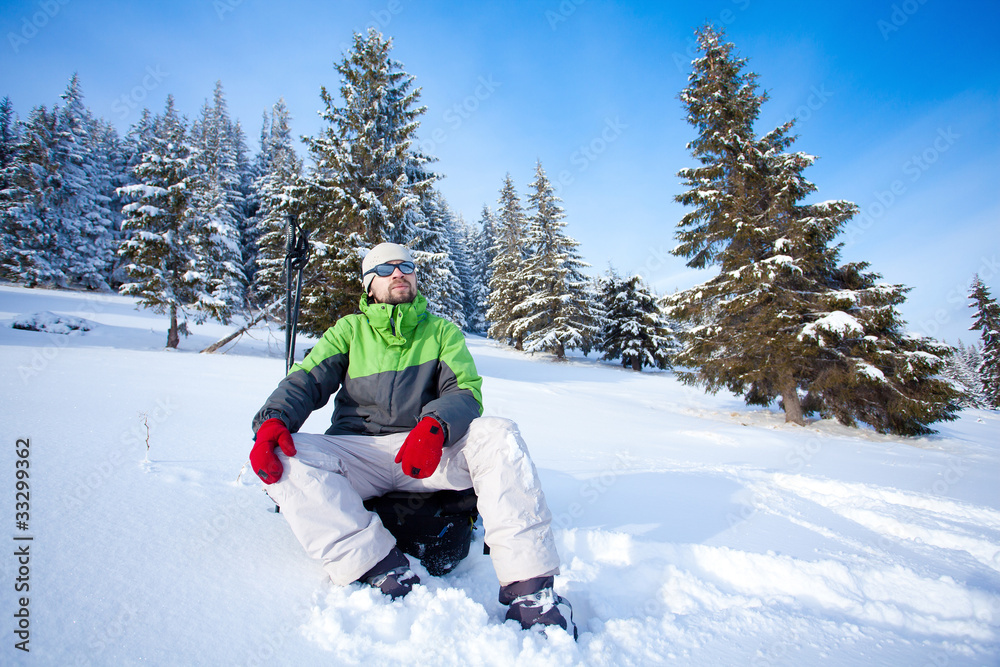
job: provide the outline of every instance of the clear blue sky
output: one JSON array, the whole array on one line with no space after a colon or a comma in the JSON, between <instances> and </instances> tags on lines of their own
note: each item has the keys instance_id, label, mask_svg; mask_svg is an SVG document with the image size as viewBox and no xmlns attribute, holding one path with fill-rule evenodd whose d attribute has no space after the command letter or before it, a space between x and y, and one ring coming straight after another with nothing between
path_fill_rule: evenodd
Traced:
<instances>
[{"instance_id":1,"label":"clear blue sky","mask_svg":"<svg viewBox=\"0 0 1000 667\"><path fill-rule=\"evenodd\" d=\"M864 211L843 235L845 260L865 260L888 281L913 287L903 311L911 330L954 342L975 340L964 295L975 272L1000 296L1000 3L994 1L880 0L815 3L769 0L720 0L705 2L600 2L596 0L509 2L348 1L178 0L168 3L61 0L1 0L0 95L9 95L22 118L33 105L54 105L73 72L79 72L88 107L126 131L145 105L158 112L170 92L183 112L193 118L220 79L233 115L241 121L255 151L263 112L284 96L298 136L318 133L319 86L337 91L340 81L333 66L350 43L352 33L374 25L395 41L393 55L418 80L427 109L419 136L426 150L439 158L440 187L454 209L473 222L486 202L494 207L504 174L510 172L523 195L540 159L564 199L568 228L596 275L613 263L622 272L641 272L661 293L703 282L711 273L691 271L669 253L683 208L672 201L681 188L676 171L693 163L684 146L693 136L676 96L686 84L695 28L709 20L725 29L770 96L757 129L763 133L792 115L799 117L797 149L821 158L805 174L820 187L815 199L849 199Z\"/></svg>"}]
</instances>

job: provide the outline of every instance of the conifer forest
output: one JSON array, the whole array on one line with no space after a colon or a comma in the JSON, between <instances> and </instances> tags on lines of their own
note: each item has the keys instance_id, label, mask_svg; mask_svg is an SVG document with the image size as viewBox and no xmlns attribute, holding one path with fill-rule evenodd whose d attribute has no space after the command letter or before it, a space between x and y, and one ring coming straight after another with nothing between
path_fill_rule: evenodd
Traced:
<instances>
[{"instance_id":1,"label":"conifer forest","mask_svg":"<svg viewBox=\"0 0 1000 667\"><path fill-rule=\"evenodd\" d=\"M473 221L452 209L439 187L434 157L418 149L424 107L414 77L392 55L392 39L375 30L354 34L352 47L335 66L338 89L319 88L324 128L314 136L296 138L289 112L281 98L265 113L256 140L230 112L221 80L193 119L179 113L172 96L161 109L146 109L124 135L86 107L85 82L74 73L56 102L17 115L11 98L0 101L0 278L26 286L117 292L170 317L166 347L177 347L189 323L212 318L235 327L262 315L283 323L288 225L293 223L309 234L309 258L303 274L299 330L316 336L357 307L364 251L383 240L407 245L419 266L419 286L434 313L501 345L563 359L570 349L596 355L634 371L671 369L681 380L709 391L728 390L753 405L777 404L791 423L818 416L900 435L921 435L967 406L1000 408L1000 306L978 278L968 287L978 341L957 346L909 333L899 311L909 287L882 282L877 266L841 260L838 237L860 208L846 199L816 202L806 172L816 158L796 148L795 119L762 131L758 123L767 100L747 62L722 31L709 25L697 31L698 52L678 104L697 138L688 145L690 164L673 166L682 186L674 198L687 212L674 223L675 254L696 269L712 269L712 278L692 288L659 295L639 276L621 275L612 267L595 276L572 235L573 218L539 159L531 183L516 183L508 173Z\"/></svg>"}]
</instances>

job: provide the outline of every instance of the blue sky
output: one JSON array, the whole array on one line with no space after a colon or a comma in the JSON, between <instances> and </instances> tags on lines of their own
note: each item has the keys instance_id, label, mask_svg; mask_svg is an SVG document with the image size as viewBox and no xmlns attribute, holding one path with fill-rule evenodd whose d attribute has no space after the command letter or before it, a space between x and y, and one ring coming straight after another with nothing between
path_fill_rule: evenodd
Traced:
<instances>
[{"instance_id":1,"label":"blue sky","mask_svg":"<svg viewBox=\"0 0 1000 667\"><path fill-rule=\"evenodd\" d=\"M676 171L693 163L684 145L694 136L676 96L686 84L695 28L709 20L725 30L769 94L757 131L764 132L792 116L799 118L797 149L821 158L805 173L819 188L815 200L848 199L863 209L842 235L844 260L869 262L886 280L913 288L902 310L912 331L954 342L975 340L964 295L975 272L1000 296L1000 171L1000 3L992 1L880 0L823 3L756 0L693 2L600 2L596 0L464 3L399 0L273 3L262 0L176 0L170 3L86 2L79 0L1 0L0 95L9 95L22 118L36 104L54 105L73 72L78 72L90 110L126 131L145 105L158 112L170 92L183 112L194 117L218 80L223 82L232 115L240 120L255 151L263 112L284 96L298 136L319 132L320 86L336 91L340 82L334 67L354 33L373 25L395 40L393 54L417 80L427 109L419 136L425 150L439 158L440 187L455 211L477 221L484 202L494 207L504 174L510 172L523 196L539 159L564 198L568 228L596 275L612 264L622 272L641 272L662 294L707 280L712 274L690 270L670 253L683 209L672 200L682 190Z\"/></svg>"}]
</instances>

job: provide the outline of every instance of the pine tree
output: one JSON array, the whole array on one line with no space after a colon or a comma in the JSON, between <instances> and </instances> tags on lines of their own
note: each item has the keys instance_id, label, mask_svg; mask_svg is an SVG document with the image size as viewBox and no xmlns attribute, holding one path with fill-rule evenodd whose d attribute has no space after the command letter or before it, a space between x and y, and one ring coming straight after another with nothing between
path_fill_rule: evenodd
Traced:
<instances>
[{"instance_id":1,"label":"pine tree","mask_svg":"<svg viewBox=\"0 0 1000 667\"><path fill-rule=\"evenodd\" d=\"M10 280L17 280L21 277L19 271L22 262L16 247L21 243L21 233L24 228L24 209L28 194L22 183L24 164L22 154L24 147L21 127L9 97L5 97L0 104L0 277Z\"/></svg>"},{"instance_id":2,"label":"pine tree","mask_svg":"<svg viewBox=\"0 0 1000 667\"><path fill-rule=\"evenodd\" d=\"M13 186L14 180L14 166L18 156L20 137L17 117L9 97L4 97L0 104L0 204L12 195L9 191Z\"/></svg>"},{"instance_id":3,"label":"pine tree","mask_svg":"<svg viewBox=\"0 0 1000 667\"><path fill-rule=\"evenodd\" d=\"M411 242L411 252L419 269L419 290L428 300L428 311L450 320L463 329L467 326L463 304L465 294L452 253L453 247L452 230L454 226L453 214L439 191L432 189L422 195L421 215L413 222L416 236Z\"/></svg>"},{"instance_id":4,"label":"pine tree","mask_svg":"<svg viewBox=\"0 0 1000 667\"><path fill-rule=\"evenodd\" d=\"M121 283L117 248L121 240L122 208L125 202L118 193L118 188L129 184L128 165L128 158L124 142L113 125L99 118L94 125L93 142L94 167L92 173L92 183L101 200L101 204L105 212L110 246L110 258L102 253L104 268L102 275L108 285L116 290Z\"/></svg>"},{"instance_id":5,"label":"pine tree","mask_svg":"<svg viewBox=\"0 0 1000 667\"><path fill-rule=\"evenodd\" d=\"M611 268L606 276L599 281L602 312L596 348L604 352L603 359L608 360L621 359L622 366L639 372L643 367L668 368L673 347L673 334L657 301L639 276L623 278Z\"/></svg>"},{"instance_id":6,"label":"pine tree","mask_svg":"<svg viewBox=\"0 0 1000 667\"><path fill-rule=\"evenodd\" d=\"M156 117L148 108L144 108L138 121L132 125L121 142L123 171L119 176L119 184L115 194L119 215L118 231L116 247L116 260L113 278L116 289L120 291L121 285L129 281L125 258L120 253L121 243L129 235L124 229L124 209L130 198L126 193L126 187L137 184L136 169L144 160L154 143Z\"/></svg>"},{"instance_id":7,"label":"pine tree","mask_svg":"<svg viewBox=\"0 0 1000 667\"><path fill-rule=\"evenodd\" d=\"M495 240L492 250L493 259L490 264L489 297L486 318L490 324L488 334L490 338L510 344L519 350L523 349L523 339L513 331L516 319L515 308L527 298L528 292L521 269L526 257L526 240L527 218L511 177L508 172L500 193Z\"/></svg>"},{"instance_id":8,"label":"pine tree","mask_svg":"<svg viewBox=\"0 0 1000 667\"><path fill-rule=\"evenodd\" d=\"M741 223L754 215L754 189L745 182L752 177L760 158L746 153L757 152L753 127L767 95L757 93L755 73L743 71L747 60L734 57L733 45L722 41L723 34L708 26L697 33L698 43L704 55L694 61L688 87L679 96L687 111L687 121L699 131L697 136L687 147L702 166L683 170L679 174L691 189L674 199L683 204L697 207L684 216L678 225L677 237L680 242L674 253L689 258L688 266L704 268L716 262L718 252L752 243L753 228Z\"/></svg>"},{"instance_id":9,"label":"pine tree","mask_svg":"<svg viewBox=\"0 0 1000 667\"><path fill-rule=\"evenodd\" d=\"M490 208L484 204L478 230L469 227L468 241L471 278L471 289L468 297L472 303L470 311L474 313L469 324L470 331L486 335L489 329L489 322L485 316L489 308L490 282L492 276L491 265L494 258L494 249L496 230L499 224Z\"/></svg>"},{"instance_id":10,"label":"pine tree","mask_svg":"<svg viewBox=\"0 0 1000 667\"><path fill-rule=\"evenodd\" d=\"M245 296L246 280L241 242L244 225L244 199L242 191L241 154L245 152L242 134L230 118L221 82L216 82L212 105L204 103L200 120L194 123L191 129L194 175L191 184L191 205L194 212L194 236L199 242L193 249L197 270L202 276L211 299L213 314L225 321L242 308Z\"/></svg>"},{"instance_id":11,"label":"pine tree","mask_svg":"<svg viewBox=\"0 0 1000 667\"><path fill-rule=\"evenodd\" d=\"M985 397L990 407L1000 409L1000 307L978 275L974 279L969 298L975 301L972 305L976 310L972 330L980 330L983 346L981 355L982 361L978 371L984 386Z\"/></svg>"},{"instance_id":12,"label":"pine tree","mask_svg":"<svg viewBox=\"0 0 1000 667\"><path fill-rule=\"evenodd\" d=\"M361 258L367 248L385 240L406 245L417 244L428 228L423 218L422 197L436 179L426 168L431 159L414 151L415 134L425 108L418 105L420 92L400 63L390 58L392 42L371 28L366 35L355 34L353 50L336 66L342 78L340 107L324 86L321 91L327 128L319 135L306 140L315 165L305 179L300 198L302 209L298 219L312 231L314 255L310 262L310 278L304 289L302 315L303 331L321 333L339 317L356 310Z\"/></svg>"},{"instance_id":13,"label":"pine tree","mask_svg":"<svg viewBox=\"0 0 1000 667\"><path fill-rule=\"evenodd\" d=\"M52 153L60 178L54 213L54 222L62 242L60 251L62 270L70 281L94 289L107 289L113 261L116 220L109 207L113 184L107 159L111 157L99 154L101 137L111 130L95 120L85 106L78 76L74 74L62 97L64 105L56 109L57 124Z\"/></svg>"},{"instance_id":14,"label":"pine tree","mask_svg":"<svg viewBox=\"0 0 1000 667\"><path fill-rule=\"evenodd\" d=\"M897 307L905 300L906 287L878 283L879 276L862 263L839 266L839 245L831 245L842 227L858 210L855 204L841 200L806 205L800 202L817 189L801 174L816 158L805 154L784 152L793 141L790 121L758 139L752 129L765 96L756 94L756 75L744 73L745 60L733 56L733 46L722 42L722 34L707 26L697 34L704 56L694 61L688 88L681 94L690 122L700 133L688 146L702 166L679 172L690 188L675 199L694 208L679 223L677 255L686 256L694 269L716 264L721 272L710 281L669 298L670 314L688 323L675 363L691 369L677 373L682 380L743 395L748 403L766 405L779 396L788 422L804 423L804 415L815 411L850 425L862 420L879 431L910 435L930 432L927 423L954 418L956 393L937 377L949 349L930 339L904 335Z\"/></svg>"},{"instance_id":15,"label":"pine tree","mask_svg":"<svg viewBox=\"0 0 1000 667\"><path fill-rule=\"evenodd\" d=\"M589 265L581 260L576 249L579 244L564 232L565 214L540 162L536 166L536 180L529 185L533 189L529 197L529 209L534 211L529 220L527 234L528 257L521 270L522 280L528 290L528 296L514 307L516 318L511 333L517 340L523 337L526 351L548 351L558 358L564 358L566 348L579 348L589 347L595 332L588 291L588 280L581 270Z\"/></svg>"},{"instance_id":16,"label":"pine tree","mask_svg":"<svg viewBox=\"0 0 1000 667\"><path fill-rule=\"evenodd\" d=\"M483 332L482 327L476 328L476 322L482 320L478 299L479 290L474 273L474 249L477 238L476 232L465 220L463 216L451 214L446 217L446 227L449 240L449 253L455 266L456 275L462 292L462 301L461 305L465 321L464 330L474 332Z\"/></svg>"},{"instance_id":17,"label":"pine tree","mask_svg":"<svg viewBox=\"0 0 1000 667\"><path fill-rule=\"evenodd\" d=\"M961 340L947 360L941 375L952 384L961 396L958 400L959 405L964 408L984 408L988 406L984 385L979 371L982 361L977 348L974 344L967 348Z\"/></svg>"},{"instance_id":18,"label":"pine tree","mask_svg":"<svg viewBox=\"0 0 1000 667\"><path fill-rule=\"evenodd\" d=\"M232 123L232 134L236 158L236 172L238 176L235 186L235 201L239 202L238 217L239 256L241 261L241 280L244 296L244 305L248 303L248 294L256 268L257 244L255 217L260 206L259 194L255 186L260 175L257 169L259 161L250 159L246 136L238 119Z\"/></svg>"},{"instance_id":19,"label":"pine tree","mask_svg":"<svg viewBox=\"0 0 1000 667\"><path fill-rule=\"evenodd\" d=\"M23 282L30 287L42 284L67 285L57 217L54 213L57 209L61 177L53 154L58 128L57 114L42 106L32 109L27 119L15 133L18 139L14 149L12 162L6 169L8 183L1 201L2 235L0 246L0 265L5 278Z\"/></svg>"},{"instance_id":20,"label":"pine tree","mask_svg":"<svg viewBox=\"0 0 1000 667\"><path fill-rule=\"evenodd\" d=\"M134 168L135 183L121 188L122 195L131 200L124 208L123 230L126 236L119 248L129 280L119 288L122 294L138 297L139 303L160 313L167 312L170 318L167 347L177 348L180 334L187 332L186 320L189 313L197 323L210 315L225 318L228 306L212 294L215 282L203 269L205 262L203 251L209 244L204 237L205 231L193 202L200 173L196 164L197 155L191 143L185 120L177 113L172 96L168 96L164 113L152 119L149 135L143 138L149 145Z\"/></svg>"},{"instance_id":21,"label":"pine tree","mask_svg":"<svg viewBox=\"0 0 1000 667\"><path fill-rule=\"evenodd\" d=\"M295 153L290 125L290 115L282 98L273 107L270 120L266 116L261 135L261 147L258 157L258 178L255 184L259 205L254 218L254 232L256 251L253 288L254 300L259 306L266 306L282 295L284 288L284 259L286 251L287 216L300 208L294 198L302 171L302 163Z\"/></svg>"},{"instance_id":22,"label":"pine tree","mask_svg":"<svg viewBox=\"0 0 1000 667\"><path fill-rule=\"evenodd\" d=\"M5 276L29 284L80 285L93 289L107 289L112 272L119 217L113 208L121 156L117 133L109 124L94 118L84 104L79 78L74 74L62 96L63 104L50 111L38 106L21 127L7 125L7 161L4 167L4 193L0 201L3 241L0 258Z\"/></svg>"}]
</instances>

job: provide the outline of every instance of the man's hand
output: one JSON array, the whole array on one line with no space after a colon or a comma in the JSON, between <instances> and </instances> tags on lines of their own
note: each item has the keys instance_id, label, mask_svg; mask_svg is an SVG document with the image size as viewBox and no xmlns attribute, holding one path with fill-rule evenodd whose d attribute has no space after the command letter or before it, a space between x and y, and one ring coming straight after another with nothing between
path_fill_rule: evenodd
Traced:
<instances>
[{"instance_id":1,"label":"man's hand","mask_svg":"<svg viewBox=\"0 0 1000 667\"><path fill-rule=\"evenodd\" d=\"M417 479L429 477L436 469L440 461L445 438L444 431L439 422L433 418L428 416L422 419L406 438L395 458L395 463L401 463L404 474Z\"/></svg>"},{"instance_id":2,"label":"man's hand","mask_svg":"<svg viewBox=\"0 0 1000 667\"><path fill-rule=\"evenodd\" d=\"M257 430L255 442L249 457L253 470L265 484L271 484L276 482L282 477L283 467L273 449L278 445L287 456L294 456L296 451L292 437L286 426L280 419L272 418L263 422Z\"/></svg>"}]
</instances>

